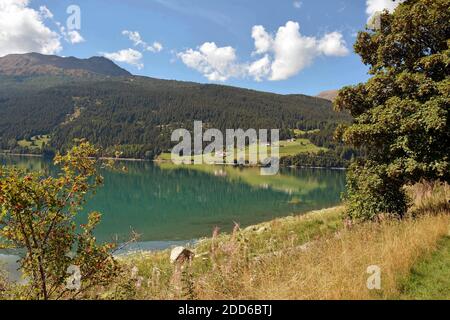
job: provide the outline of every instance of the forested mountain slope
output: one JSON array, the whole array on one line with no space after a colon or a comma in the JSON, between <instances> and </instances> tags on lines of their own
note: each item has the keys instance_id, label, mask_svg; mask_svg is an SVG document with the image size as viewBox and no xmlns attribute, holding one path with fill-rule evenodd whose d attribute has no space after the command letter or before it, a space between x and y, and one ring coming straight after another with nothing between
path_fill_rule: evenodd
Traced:
<instances>
[{"instance_id":1,"label":"forested mountain slope","mask_svg":"<svg viewBox=\"0 0 450 320\"><path fill-rule=\"evenodd\" d=\"M194 120L202 120L206 127L215 127L223 130L227 128L280 128L285 136L288 129L296 128L306 130L328 127L349 120L348 114L333 112L331 102L322 99L301 95L281 95L225 86L165 80L134 76L104 76L97 73L87 77L74 74L25 74L0 76L0 148L5 149L14 148L14 142L40 135L51 135L51 148L58 149L65 148L76 138L85 138L111 152L115 146L120 146L127 156L140 157L153 155L170 148L170 135L173 129L182 127L191 128Z\"/></svg>"}]
</instances>

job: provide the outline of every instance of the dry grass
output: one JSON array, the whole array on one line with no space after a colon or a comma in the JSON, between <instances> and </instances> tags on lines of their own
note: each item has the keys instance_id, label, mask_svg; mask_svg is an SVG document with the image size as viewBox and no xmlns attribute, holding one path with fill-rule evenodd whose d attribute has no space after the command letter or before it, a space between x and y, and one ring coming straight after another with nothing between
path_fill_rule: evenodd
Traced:
<instances>
[{"instance_id":1,"label":"dry grass","mask_svg":"<svg viewBox=\"0 0 450 320\"><path fill-rule=\"evenodd\" d=\"M448 204L449 186L444 184L431 184L424 183L409 188L414 204L405 220L387 220L376 223L367 223L345 228L340 216L342 207L322 211L299 217L288 217L243 230L236 227L232 235L214 234L212 238L203 241L194 248L197 257L176 271L168 261L169 252L147 253L129 257L125 260L128 267L137 266L140 274L126 283L138 283L137 289L133 289L126 298L149 299L394 299L401 298L402 285L407 281L412 267L435 251L440 240L449 233L450 218ZM371 290L367 289L367 267L377 265L381 271L381 290Z\"/></svg>"},{"instance_id":2,"label":"dry grass","mask_svg":"<svg viewBox=\"0 0 450 320\"><path fill-rule=\"evenodd\" d=\"M193 249L197 257L184 269L181 279L176 279L174 267L168 260L170 251L150 252L143 252L126 256L121 259L127 266L130 271L136 265L142 278L138 291L128 298L149 299L174 299L197 298L203 296L201 288L204 282L204 275L215 275L211 281L226 290L234 290L236 286L233 277L240 272L236 269L242 268L246 269L250 262L275 254L282 254L287 250L318 239L328 234L332 234L342 227L341 215L344 210L343 206L334 208L317 211L301 216L292 216L278 219L242 230L237 227L231 235L214 232L212 238L204 239Z\"/></svg>"},{"instance_id":3,"label":"dry grass","mask_svg":"<svg viewBox=\"0 0 450 320\"><path fill-rule=\"evenodd\" d=\"M386 222L382 224L368 224L344 231L337 237L329 237L316 242L306 250L268 258L258 263L251 264L247 269L234 275L234 283L238 290L228 290L231 294L217 286L204 286L214 282L215 275L204 276L200 298L211 299L221 298L226 299L356 299L395 298L401 293L398 285L409 273L410 268L424 255L434 251L439 239L448 233L449 216L428 216L414 220L399 222ZM366 285L369 276L366 272L370 265L378 265L381 270L381 290L369 291Z\"/></svg>"},{"instance_id":4,"label":"dry grass","mask_svg":"<svg viewBox=\"0 0 450 320\"><path fill-rule=\"evenodd\" d=\"M407 191L411 198L412 204L409 214L414 217L423 214L436 214L448 212L450 211L450 184L439 182L431 182L423 181L422 183L415 184L415 185L406 187Z\"/></svg>"}]
</instances>

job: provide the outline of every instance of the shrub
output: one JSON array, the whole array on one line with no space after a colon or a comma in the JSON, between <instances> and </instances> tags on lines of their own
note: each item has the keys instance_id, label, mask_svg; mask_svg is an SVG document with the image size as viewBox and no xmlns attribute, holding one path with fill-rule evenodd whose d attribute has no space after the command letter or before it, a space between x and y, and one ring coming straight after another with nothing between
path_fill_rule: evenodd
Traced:
<instances>
[{"instance_id":1,"label":"shrub","mask_svg":"<svg viewBox=\"0 0 450 320\"><path fill-rule=\"evenodd\" d=\"M50 177L38 172L29 172L15 168L0 168L0 231L1 247L13 247L22 249L26 252L19 261L21 270L28 281L17 298L34 299L47 299L75 298L94 286L108 283L117 273L119 269L111 254L112 244L98 245L93 234L94 227L100 222L101 216L98 212L90 213L86 224L79 226L75 225L74 220L88 194L104 181L96 171L97 160L91 157L96 156L97 150L87 142L81 142L64 156L59 155L55 157L54 163L61 167L61 173L56 177ZM65 285L70 277L69 270L75 273L73 280L82 280L79 284Z\"/></svg>"}]
</instances>

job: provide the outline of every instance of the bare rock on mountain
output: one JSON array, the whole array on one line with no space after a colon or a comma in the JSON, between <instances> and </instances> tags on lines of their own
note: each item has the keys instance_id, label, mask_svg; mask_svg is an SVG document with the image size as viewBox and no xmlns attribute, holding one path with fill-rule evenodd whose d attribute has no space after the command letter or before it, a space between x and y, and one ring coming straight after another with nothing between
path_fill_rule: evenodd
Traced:
<instances>
[{"instance_id":1,"label":"bare rock on mountain","mask_svg":"<svg viewBox=\"0 0 450 320\"><path fill-rule=\"evenodd\" d=\"M26 54L11 54L0 58L0 75L15 76L25 76L44 75L53 76L57 75L78 76L96 75L109 76L129 76L132 74L118 66L110 60L103 57L93 57L86 59L80 59L73 57L61 57L53 55L45 55L37 53L28 53Z\"/></svg>"},{"instance_id":2,"label":"bare rock on mountain","mask_svg":"<svg viewBox=\"0 0 450 320\"><path fill-rule=\"evenodd\" d=\"M334 101L336 98L339 90L326 90L328 91L324 91L318 94L317 97L325 99L330 101Z\"/></svg>"}]
</instances>

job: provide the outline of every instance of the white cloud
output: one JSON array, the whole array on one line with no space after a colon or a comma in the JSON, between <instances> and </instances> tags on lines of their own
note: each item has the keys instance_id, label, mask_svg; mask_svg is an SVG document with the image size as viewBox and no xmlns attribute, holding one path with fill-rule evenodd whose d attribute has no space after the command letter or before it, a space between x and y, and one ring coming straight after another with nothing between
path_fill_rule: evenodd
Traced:
<instances>
[{"instance_id":1,"label":"white cloud","mask_svg":"<svg viewBox=\"0 0 450 320\"><path fill-rule=\"evenodd\" d=\"M111 60L118 62L126 63L136 67L136 68L141 69L145 66L142 62L142 53L133 49L129 48L130 49L124 49L116 52L110 53L102 53L103 56Z\"/></svg>"},{"instance_id":2,"label":"white cloud","mask_svg":"<svg viewBox=\"0 0 450 320\"><path fill-rule=\"evenodd\" d=\"M187 66L200 72L207 78L212 81L225 81L231 77L239 77L242 71L241 66L237 64L236 59L237 61L235 49L229 46L225 47L219 47L213 42L206 42L200 46L197 50L189 49L184 52L178 53L178 56Z\"/></svg>"},{"instance_id":3,"label":"white cloud","mask_svg":"<svg viewBox=\"0 0 450 320\"><path fill-rule=\"evenodd\" d=\"M163 45L159 42L153 42L152 47L153 48L155 52L159 52L163 50Z\"/></svg>"},{"instance_id":4,"label":"white cloud","mask_svg":"<svg viewBox=\"0 0 450 320\"><path fill-rule=\"evenodd\" d=\"M72 30L66 31L66 28L63 26L57 21L55 21L56 26L58 26L61 35L64 39L64 40L72 44L75 44L80 43L85 41L85 40L80 33L76 30Z\"/></svg>"},{"instance_id":5,"label":"white cloud","mask_svg":"<svg viewBox=\"0 0 450 320\"><path fill-rule=\"evenodd\" d=\"M72 44L79 43L85 41L79 32L75 30L67 31L59 22L55 21L53 13L45 6L40 6L38 11L29 7L30 0L0 0L0 56L6 55L12 53L19 53L38 52L44 54L54 54L59 53L62 49L61 38ZM46 19L52 21L57 27L57 31L51 30L45 23Z\"/></svg>"},{"instance_id":6,"label":"white cloud","mask_svg":"<svg viewBox=\"0 0 450 320\"><path fill-rule=\"evenodd\" d=\"M0 57L12 53L20 53L37 52L45 54L54 54L60 52L62 48L60 41L60 35L47 27L44 23L45 19L51 18L53 15L46 7L42 6L39 11L33 9L28 7L29 0L0 0Z\"/></svg>"},{"instance_id":7,"label":"white cloud","mask_svg":"<svg viewBox=\"0 0 450 320\"><path fill-rule=\"evenodd\" d=\"M141 38L140 33L131 31L125 30L121 32L123 35L128 36L128 37L133 43L136 46L144 44L144 43Z\"/></svg>"},{"instance_id":8,"label":"white cloud","mask_svg":"<svg viewBox=\"0 0 450 320\"><path fill-rule=\"evenodd\" d=\"M42 17L45 18L52 19L54 17L52 12L45 6L40 6L39 11Z\"/></svg>"},{"instance_id":9,"label":"white cloud","mask_svg":"<svg viewBox=\"0 0 450 320\"><path fill-rule=\"evenodd\" d=\"M225 81L232 77L242 77L247 76L251 77L256 81L270 80L275 81L288 79L312 64L318 56L336 56L340 57L349 54L342 34L336 31L326 34L321 38L304 36L300 32L300 25L296 22L288 21L285 26L279 28L275 35L268 34L264 27L259 25L253 27L251 35L254 41L255 49L251 56L264 55L255 61L244 63L239 63L234 48L229 46L225 47L217 47L214 42L207 42L195 50L191 48L177 55L187 66L200 72L211 81Z\"/></svg>"},{"instance_id":10,"label":"white cloud","mask_svg":"<svg viewBox=\"0 0 450 320\"><path fill-rule=\"evenodd\" d=\"M329 56L346 56L349 52L345 42L341 33L337 32L328 33L322 38L311 37L305 36L300 33L300 25L296 22L288 21L285 25L279 28L275 36L271 38L272 47L268 50L273 56L270 75L267 79L275 81L287 79L297 74L306 67L310 66L317 57L322 55ZM259 47L258 46L255 40L255 47Z\"/></svg>"},{"instance_id":11,"label":"white cloud","mask_svg":"<svg viewBox=\"0 0 450 320\"><path fill-rule=\"evenodd\" d=\"M71 44L75 44L80 43L85 41L84 39L79 32L75 30L70 30L72 31L67 32L67 36L68 40Z\"/></svg>"},{"instance_id":12,"label":"white cloud","mask_svg":"<svg viewBox=\"0 0 450 320\"><path fill-rule=\"evenodd\" d=\"M349 54L349 50L347 49L345 41L342 34L338 32L332 32L325 35L319 42L318 47L319 51L328 56L345 56Z\"/></svg>"},{"instance_id":13,"label":"white cloud","mask_svg":"<svg viewBox=\"0 0 450 320\"><path fill-rule=\"evenodd\" d=\"M119 62L126 63L136 67L136 68L141 69L144 67L144 63L142 61L143 55L140 51L130 48L126 49L120 50L119 51L110 53L102 53L105 57L114 61ZM127 36L129 40L131 40L134 46L142 48L142 50L146 51L155 52L153 53L159 52L163 50L162 44L158 42L154 42L150 45L143 40L139 32L135 31L124 30L121 35Z\"/></svg>"},{"instance_id":14,"label":"white cloud","mask_svg":"<svg viewBox=\"0 0 450 320\"><path fill-rule=\"evenodd\" d=\"M248 74L255 79L255 81L261 82L259 81L261 81L269 75L271 71L271 62L270 58L268 54L267 53L264 57L252 63L248 68Z\"/></svg>"},{"instance_id":15,"label":"white cloud","mask_svg":"<svg viewBox=\"0 0 450 320\"><path fill-rule=\"evenodd\" d=\"M274 40L273 53L274 51L274 61L271 68L270 80L285 80L292 76L293 76L306 67L310 65L317 54L317 41L315 38L302 36L299 31L299 24L291 21L288 21L286 25L279 28Z\"/></svg>"},{"instance_id":16,"label":"white cloud","mask_svg":"<svg viewBox=\"0 0 450 320\"><path fill-rule=\"evenodd\" d=\"M394 1L390 0L366 0L366 13L368 16L368 21L370 21L374 16L377 12L380 12L386 9L390 12L393 12L398 5L405 0L398 0Z\"/></svg>"},{"instance_id":17,"label":"white cloud","mask_svg":"<svg viewBox=\"0 0 450 320\"><path fill-rule=\"evenodd\" d=\"M254 40L255 49L256 49L254 53L259 54L266 53L272 47L273 41L272 37L266 32L263 26L259 25L255 26L253 26L252 31L252 37Z\"/></svg>"},{"instance_id":18,"label":"white cloud","mask_svg":"<svg viewBox=\"0 0 450 320\"><path fill-rule=\"evenodd\" d=\"M163 45L159 42L154 42L150 45L146 42L142 40L140 33L136 31L131 31L126 30L122 31L122 34L126 36L133 42L134 46L139 46L143 48L144 50L156 53L157 52L159 52L163 50Z\"/></svg>"},{"instance_id":19,"label":"white cloud","mask_svg":"<svg viewBox=\"0 0 450 320\"><path fill-rule=\"evenodd\" d=\"M293 4L294 8L299 9L302 7L303 3L302 1L294 1Z\"/></svg>"}]
</instances>

